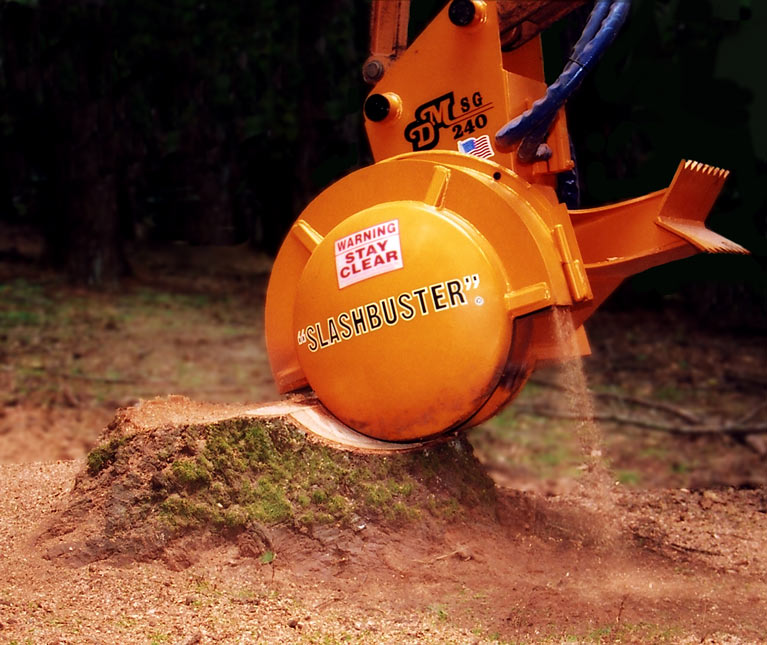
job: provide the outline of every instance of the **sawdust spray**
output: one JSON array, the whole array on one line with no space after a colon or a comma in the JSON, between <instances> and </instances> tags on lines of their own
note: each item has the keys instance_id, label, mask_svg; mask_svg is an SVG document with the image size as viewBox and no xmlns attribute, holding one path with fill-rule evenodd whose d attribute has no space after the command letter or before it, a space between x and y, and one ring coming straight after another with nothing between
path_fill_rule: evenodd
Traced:
<instances>
[{"instance_id":1,"label":"sawdust spray","mask_svg":"<svg viewBox=\"0 0 767 645\"><path fill-rule=\"evenodd\" d=\"M612 477L603 452L603 432L595 418L594 399L589 390L583 360L578 351L574 325L570 313L565 310L555 309L554 315L556 339L561 355L573 357L562 362L558 373L559 383L566 395L567 414L575 419L577 434L584 461L583 465L584 473L580 480L580 494L585 502L604 518L604 538L609 541L617 536L617 523L610 520L617 517L617 510Z\"/></svg>"}]
</instances>

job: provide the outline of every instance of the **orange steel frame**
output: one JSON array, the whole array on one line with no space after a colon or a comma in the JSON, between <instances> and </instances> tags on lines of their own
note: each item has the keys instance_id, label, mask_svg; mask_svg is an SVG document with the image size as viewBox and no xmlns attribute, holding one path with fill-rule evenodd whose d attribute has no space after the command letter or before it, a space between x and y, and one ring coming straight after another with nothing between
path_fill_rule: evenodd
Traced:
<instances>
[{"instance_id":1,"label":"orange steel frame","mask_svg":"<svg viewBox=\"0 0 767 645\"><path fill-rule=\"evenodd\" d=\"M669 188L599 209L569 210L555 195L556 174L573 168L564 109L559 114L546 140L552 157L530 164L519 163L514 148L500 149L493 134L546 92L539 37L504 52L496 3L475 0L472 24L454 25L446 7L406 51L404 45L406 0L384 0L373 3L373 55L365 65L380 75L372 94L384 111L366 115L366 129L376 164L357 170L329 187L309 204L291 230L274 263L266 304L266 344L278 389L284 393L311 386L332 413L359 431L387 440L413 440L444 431L457 421L471 426L493 415L516 395L538 361L567 359L555 338L556 311L570 317L574 334L570 356L589 352L582 324L624 278L647 268L702 251L743 253L747 251L705 228L704 221L727 177L726 170L683 160ZM484 275L478 307L451 307L449 318L431 315L344 343L330 337L327 352L312 350L311 329L342 322L341 314L393 294L406 295L423 282L439 288L450 277L472 274L478 270ZM346 289L337 280L335 242L362 230L397 221L401 231L401 257L408 256L406 264ZM488 139L490 159L464 153L461 143L480 136ZM408 353L429 346L417 362ZM376 387L365 386L372 369ZM379 397L382 383L391 398Z\"/></svg>"}]
</instances>

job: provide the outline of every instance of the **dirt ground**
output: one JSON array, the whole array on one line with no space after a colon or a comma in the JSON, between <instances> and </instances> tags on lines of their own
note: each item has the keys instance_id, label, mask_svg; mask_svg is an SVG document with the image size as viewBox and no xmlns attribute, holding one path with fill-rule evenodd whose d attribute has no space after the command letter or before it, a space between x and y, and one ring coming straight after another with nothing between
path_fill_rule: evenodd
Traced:
<instances>
[{"instance_id":1,"label":"dirt ground","mask_svg":"<svg viewBox=\"0 0 767 645\"><path fill-rule=\"evenodd\" d=\"M496 519L482 522L475 517L396 527L371 523L353 535L331 528L305 535L276 527L273 562L245 556L232 542L198 537L187 544L190 566L103 560L80 566L65 565L45 552L38 536L69 502L74 479L85 467L84 457L117 409L156 396L178 394L213 403L265 401L276 398L264 353L262 315L267 263L246 255L237 259L237 273L215 270L217 259L149 255L137 277L115 292L94 293L69 289L60 278L21 261L0 262L0 643L562 643L767 643L767 407L767 341L764 336L714 328L670 303L655 311L600 311L588 327L594 352L584 363L597 425L576 419L580 404L557 368L538 372L516 404L468 437L496 484L499 500Z\"/></svg>"}]
</instances>

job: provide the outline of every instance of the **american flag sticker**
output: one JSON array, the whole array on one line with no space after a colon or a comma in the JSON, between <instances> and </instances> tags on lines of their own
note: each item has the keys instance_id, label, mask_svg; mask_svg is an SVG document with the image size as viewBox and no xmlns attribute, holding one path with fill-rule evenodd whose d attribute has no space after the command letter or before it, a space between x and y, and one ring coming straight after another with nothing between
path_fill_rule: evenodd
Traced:
<instances>
[{"instance_id":1,"label":"american flag sticker","mask_svg":"<svg viewBox=\"0 0 767 645\"><path fill-rule=\"evenodd\" d=\"M471 155L486 159L492 157L495 153L492 148L489 135L483 135L479 137L472 137L459 141L458 142L458 151L462 153Z\"/></svg>"}]
</instances>

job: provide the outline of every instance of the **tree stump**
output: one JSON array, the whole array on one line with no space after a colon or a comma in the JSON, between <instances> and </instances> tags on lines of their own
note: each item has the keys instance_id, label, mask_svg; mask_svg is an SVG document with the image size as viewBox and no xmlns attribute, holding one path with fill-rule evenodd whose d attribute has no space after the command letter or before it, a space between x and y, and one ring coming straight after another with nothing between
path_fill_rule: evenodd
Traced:
<instances>
[{"instance_id":1,"label":"tree stump","mask_svg":"<svg viewBox=\"0 0 767 645\"><path fill-rule=\"evenodd\" d=\"M100 444L89 454L66 505L40 537L47 557L59 559L76 566L107 558L122 562L162 559L176 569L190 564L202 544L236 543L240 556L257 557L266 562L275 557L274 535L296 534L321 539L323 535L354 536L372 525L389 530L421 528L468 519L494 522L497 502L495 488L464 437L455 437L419 450L385 455L337 449L309 434L289 415L260 414L241 406L206 405L178 396L148 401L119 411L102 435ZM196 548L178 548L192 540Z\"/></svg>"}]
</instances>

